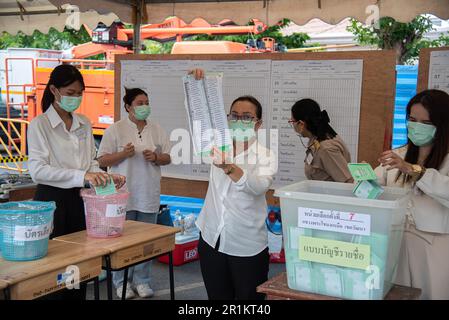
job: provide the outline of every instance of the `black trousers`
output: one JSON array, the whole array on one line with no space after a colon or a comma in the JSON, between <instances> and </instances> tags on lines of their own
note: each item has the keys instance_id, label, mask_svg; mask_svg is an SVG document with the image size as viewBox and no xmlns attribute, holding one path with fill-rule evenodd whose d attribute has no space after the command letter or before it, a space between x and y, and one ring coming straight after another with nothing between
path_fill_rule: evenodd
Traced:
<instances>
[{"instance_id":1,"label":"black trousers","mask_svg":"<svg viewBox=\"0 0 449 320\"><path fill-rule=\"evenodd\" d=\"M54 215L53 226L54 228L50 238L52 238L79 231L85 230L85 223L84 204L80 194L80 188L65 189L44 185L38 185L34 199L37 201L54 201L56 204L56 209ZM44 297L45 300L85 300L87 287L85 283L80 283L80 289L64 290Z\"/></svg>"},{"instance_id":2,"label":"black trousers","mask_svg":"<svg viewBox=\"0 0 449 320\"><path fill-rule=\"evenodd\" d=\"M218 250L220 240L218 240L215 249L205 242L200 235L198 247L198 252L200 259L201 270L209 300L263 300L266 295L256 292L257 287L268 280L269 262L269 257L268 248L264 249L261 253L250 257L240 257L228 255L220 252Z\"/></svg>"}]
</instances>

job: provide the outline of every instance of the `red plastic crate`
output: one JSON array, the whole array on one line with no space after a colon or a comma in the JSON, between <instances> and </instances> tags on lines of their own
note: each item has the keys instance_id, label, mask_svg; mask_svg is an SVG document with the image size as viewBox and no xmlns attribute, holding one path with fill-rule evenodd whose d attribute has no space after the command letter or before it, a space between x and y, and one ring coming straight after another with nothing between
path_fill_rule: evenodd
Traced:
<instances>
[{"instance_id":1,"label":"red plastic crate","mask_svg":"<svg viewBox=\"0 0 449 320\"><path fill-rule=\"evenodd\" d=\"M196 236L196 240L192 240L180 243L175 243L175 248L173 252L173 265L176 266L182 265L199 259L198 250L198 244L199 240ZM157 261L167 264L169 263L169 258L167 254L157 259L159 260Z\"/></svg>"}]
</instances>

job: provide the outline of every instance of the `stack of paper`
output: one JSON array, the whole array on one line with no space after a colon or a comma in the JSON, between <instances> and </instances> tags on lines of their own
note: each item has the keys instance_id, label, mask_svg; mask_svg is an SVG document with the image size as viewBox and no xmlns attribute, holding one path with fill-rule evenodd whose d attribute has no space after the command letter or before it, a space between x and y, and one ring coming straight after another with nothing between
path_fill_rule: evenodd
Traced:
<instances>
[{"instance_id":1,"label":"stack of paper","mask_svg":"<svg viewBox=\"0 0 449 320\"><path fill-rule=\"evenodd\" d=\"M185 104L188 117L190 131L192 138L195 155L209 155L213 147L217 147L220 151L229 151L232 146L232 141L230 136L226 114L224 106L222 88L222 74L208 74L204 79L196 80L193 76L189 75L184 77Z\"/></svg>"}]
</instances>

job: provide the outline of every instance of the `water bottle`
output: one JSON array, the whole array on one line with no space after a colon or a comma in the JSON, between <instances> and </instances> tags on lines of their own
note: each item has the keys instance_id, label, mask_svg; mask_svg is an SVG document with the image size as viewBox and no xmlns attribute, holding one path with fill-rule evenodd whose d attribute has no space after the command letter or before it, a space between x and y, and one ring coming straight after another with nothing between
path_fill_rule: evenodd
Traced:
<instances>
[{"instance_id":1,"label":"water bottle","mask_svg":"<svg viewBox=\"0 0 449 320\"><path fill-rule=\"evenodd\" d=\"M192 233L196 230L196 226L195 224L196 218L194 214L190 214L184 217L184 223L185 233L191 234Z\"/></svg>"},{"instance_id":2,"label":"water bottle","mask_svg":"<svg viewBox=\"0 0 449 320\"><path fill-rule=\"evenodd\" d=\"M184 224L184 218L180 211L181 210L176 210L175 214L175 218L173 224L175 225L173 226L181 229L181 231L177 234L184 235L184 229L185 231Z\"/></svg>"}]
</instances>

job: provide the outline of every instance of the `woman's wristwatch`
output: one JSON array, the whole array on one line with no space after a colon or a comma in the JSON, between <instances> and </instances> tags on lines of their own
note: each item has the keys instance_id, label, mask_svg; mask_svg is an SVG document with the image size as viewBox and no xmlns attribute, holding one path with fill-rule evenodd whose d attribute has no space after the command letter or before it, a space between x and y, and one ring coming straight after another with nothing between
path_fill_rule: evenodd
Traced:
<instances>
[{"instance_id":1,"label":"woman's wristwatch","mask_svg":"<svg viewBox=\"0 0 449 320\"><path fill-rule=\"evenodd\" d=\"M422 178L426 170L426 168L417 164L413 164L412 167L412 172L408 174L415 180L416 181L417 181Z\"/></svg>"}]
</instances>

